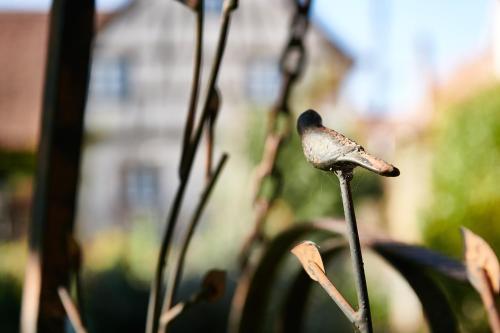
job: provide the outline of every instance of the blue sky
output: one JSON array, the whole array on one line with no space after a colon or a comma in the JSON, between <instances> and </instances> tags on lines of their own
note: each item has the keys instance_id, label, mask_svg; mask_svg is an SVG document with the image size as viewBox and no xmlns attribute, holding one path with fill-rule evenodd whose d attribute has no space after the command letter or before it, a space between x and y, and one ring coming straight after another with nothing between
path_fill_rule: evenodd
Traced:
<instances>
[{"instance_id":1,"label":"blue sky","mask_svg":"<svg viewBox=\"0 0 500 333\"><path fill-rule=\"evenodd\" d=\"M412 108L422 97L424 89L420 64L425 63L431 66L441 81L460 64L476 55L486 48L491 38L492 9L494 0L470 0L466 1L448 0L313 0L313 20L350 52L355 60L355 66L341 95L363 112L398 113ZM0 0L0 9L43 10L48 8L50 0ZM103 10L112 10L123 4L127 0L97 0L98 7Z\"/></svg>"},{"instance_id":2,"label":"blue sky","mask_svg":"<svg viewBox=\"0 0 500 333\"><path fill-rule=\"evenodd\" d=\"M313 9L313 17L325 30L330 32L355 57L356 65L342 94L355 104L364 112L382 112L395 113L410 109L421 99L424 89L420 64L425 63L433 69L439 80L443 80L460 64L486 49L491 38L491 29L493 0L458 1L454 0L317 0Z\"/></svg>"}]
</instances>

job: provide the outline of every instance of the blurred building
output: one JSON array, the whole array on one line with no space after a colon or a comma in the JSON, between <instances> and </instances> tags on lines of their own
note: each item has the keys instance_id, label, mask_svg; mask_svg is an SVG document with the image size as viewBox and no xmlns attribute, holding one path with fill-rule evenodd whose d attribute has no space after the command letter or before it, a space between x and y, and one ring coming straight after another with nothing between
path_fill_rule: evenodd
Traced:
<instances>
[{"instance_id":1,"label":"blurred building","mask_svg":"<svg viewBox=\"0 0 500 333\"><path fill-rule=\"evenodd\" d=\"M29 218L30 203L32 190L32 180L31 175L34 165L34 154L38 140L46 57L46 48L48 36L49 15L45 12L16 11L0 12L0 44L2 48L0 55L0 119L0 239L19 237L24 233L26 224ZM97 26L101 29L116 13L100 14L97 19Z\"/></svg>"},{"instance_id":2,"label":"blurred building","mask_svg":"<svg viewBox=\"0 0 500 333\"><path fill-rule=\"evenodd\" d=\"M46 48L48 37L49 14L45 12L10 12L0 12L0 45L2 45L2 51L0 55L0 68L2 75L0 75L0 149L12 151L34 151L38 141L41 106L46 58ZM98 27L102 28L116 13L98 14Z\"/></svg>"},{"instance_id":3,"label":"blurred building","mask_svg":"<svg viewBox=\"0 0 500 333\"><path fill-rule=\"evenodd\" d=\"M12 159L27 159L29 154L20 154L19 152L33 151L36 144L38 132L38 119L40 111L43 75L45 60L45 49L48 19L47 15L36 13L0 13L0 43L2 50L0 57L0 129L0 240L7 238L17 237L22 234L29 216L29 209L31 193L31 179L18 180L14 184L9 176L12 166L17 162Z\"/></svg>"},{"instance_id":4,"label":"blurred building","mask_svg":"<svg viewBox=\"0 0 500 333\"><path fill-rule=\"evenodd\" d=\"M140 219L157 220L164 217L177 182L177 161L189 94L193 63L194 39L194 14L177 1L132 1L116 12L97 15L99 32L96 38L86 119L87 138L84 156L78 220L82 233L91 234L99 229ZM234 15L219 80L223 101L220 119L220 132L228 136L242 134L243 125L249 113L266 111L276 96L280 80L277 63L287 37L291 14L291 1L268 2L261 0L241 3ZM49 17L47 12L11 12L0 13L0 43L5 46L0 57L0 67L3 73L0 80L0 152L34 154L38 140ZM313 25L307 37L308 63L297 100L312 92L315 104L334 100L340 84L352 61L335 40L323 34L320 28ZM31 181L29 177L13 187L3 175L0 180L0 232L3 238L21 234L29 215ZM206 81L217 40L222 1L206 0L206 6L203 80ZM9 163L3 156L3 164ZM194 179L199 185L202 179Z\"/></svg>"},{"instance_id":5,"label":"blurred building","mask_svg":"<svg viewBox=\"0 0 500 333\"><path fill-rule=\"evenodd\" d=\"M48 27L48 16L44 13L0 13L0 42L2 46L2 52L0 58L0 67L2 74L0 78L0 145L1 149L18 150L33 150L36 144L38 136L38 126L42 94L42 90Z\"/></svg>"},{"instance_id":6,"label":"blurred building","mask_svg":"<svg viewBox=\"0 0 500 333\"><path fill-rule=\"evenodd\" d=\"M164 219L167 209L173 198L178 180L178 164L183 126L187 111L193 64L195 14L179 2L157 0L153 1L136 1L102 31L96 39L86 120L87 141L83 162L79 212L79 230L88 235L102 228L132 223L137 220L159 221ZM281 50L286 42L291 18L292 1L241 1L233 17L226 50L218 82L222 96L222 106L217 133L230 141L243 134L249 113L266 111L278 93L280 79L278 61ZM318 27L313 25L307 38L308 58L307 71L301 87L301 95L306 95L308 89L315 92L314 100L316 104L335 99L337 90L352 61L336 41L326 37ZM203 79L202 88L206 82L217 41L222 5L221 0L205 0L205 13ZM192 196L188 192L186 206L188 211L202 184L202 175L194 175ZM205 99L203 89L199 100Z\"/></svg>"}]
</instances>

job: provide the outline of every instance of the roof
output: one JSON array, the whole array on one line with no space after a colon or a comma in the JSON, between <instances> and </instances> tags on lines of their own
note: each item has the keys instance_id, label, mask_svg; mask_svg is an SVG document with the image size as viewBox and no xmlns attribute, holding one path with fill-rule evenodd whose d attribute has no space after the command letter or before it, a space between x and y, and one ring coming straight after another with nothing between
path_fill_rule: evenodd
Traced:
<instances>
[{"instance_id":1,"label":"roof","mask_svg":"<svg viewBox=\"0 0 500 333\"><path fill-rule=\"evenodd\" d=\"M45 70L49 17L48 13L42 12L0 12L0 45L4 46L0 55L0 111L0 149L9 150L34 150L38 141L40 119L43 91L43 83ZM102 15L98 14L97 25L99 29L114 17L114 13Z\"/></svg>"},{"instance_id":2,"label":"roof","mask_svg":"<svg viewBox=\"0 0 500 333\"><path fill-rule=\"evenodd\" d=\"M21 150L33 148L36 144L38 135L38 126L40 115L43 78L48 28L48 15L37 13L14 13L10 12L0 14L0 43L5 46L0 56L0 70L2 74L0 78L0 148L12 150L17 149Z\"/></svg>"}]
</instances>

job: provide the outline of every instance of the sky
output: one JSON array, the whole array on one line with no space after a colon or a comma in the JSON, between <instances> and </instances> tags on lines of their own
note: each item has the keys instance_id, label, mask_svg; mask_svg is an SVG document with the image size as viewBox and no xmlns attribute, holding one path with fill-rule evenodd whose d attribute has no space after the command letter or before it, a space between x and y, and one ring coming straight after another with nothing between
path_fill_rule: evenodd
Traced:
<instances>
[{"instance_id":1,"label":"sky","mask_svg":"<svg viewBox=\"0 0 500 333\"><path fill-rule=\"evenodd\" d=\"M398 113L410 109L422 99L426 89L422 79L422 65L428 66L439 81L443 81L461 64L484 51L492 38L491 31L493 4L494 0L457 1L453 0L316 0L313 10L313 18L321 27L337 40L355 58L355 66L349 77L343 92L343 96L356 104L362 112Z\"/></svg>"},{"instance_id":2,"label":"sky","mask_svg":"<svg viewBox=\"0 0 500 333\"><path fill-rule=\"evenodd\" d=\"M355 64L340 95L361 112L390 114L403 112L412 108L422 99L425 93L425 86L422 79L422 69L424 65L431 69L439 81L443 81L460 64L485 50L491 38L493 0L313 0L313 20L346 50L355 59ZM0 10L47 10L51 0L0 0ZM113 10L124 4L127 0L97 0L98 7L102 10Z\"/></svg>"}]
</instances>

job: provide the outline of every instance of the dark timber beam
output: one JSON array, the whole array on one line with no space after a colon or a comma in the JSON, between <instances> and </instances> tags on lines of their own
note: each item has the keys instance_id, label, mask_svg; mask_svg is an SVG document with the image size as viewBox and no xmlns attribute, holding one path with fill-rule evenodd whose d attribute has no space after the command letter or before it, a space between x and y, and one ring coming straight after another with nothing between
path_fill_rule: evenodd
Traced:
<instances>
[{"instance_id":1,"label":"dark timber beam","mask_svg":"<svg viewBox=\"0 0 500 333\"><path fill-rule=\"evenodd\" d=\"M74 245L72 234L75 214L77 188L81 155L84 111L88 87L91 44L94 28L95 0L54 0L51 11L41 126L31 224L29 231L29 253L24 285L21 324L21 332L64 332L65 313L57 292L58 286L69 287L70 274L75 266Z\"/></svg>"}]
</instances>

